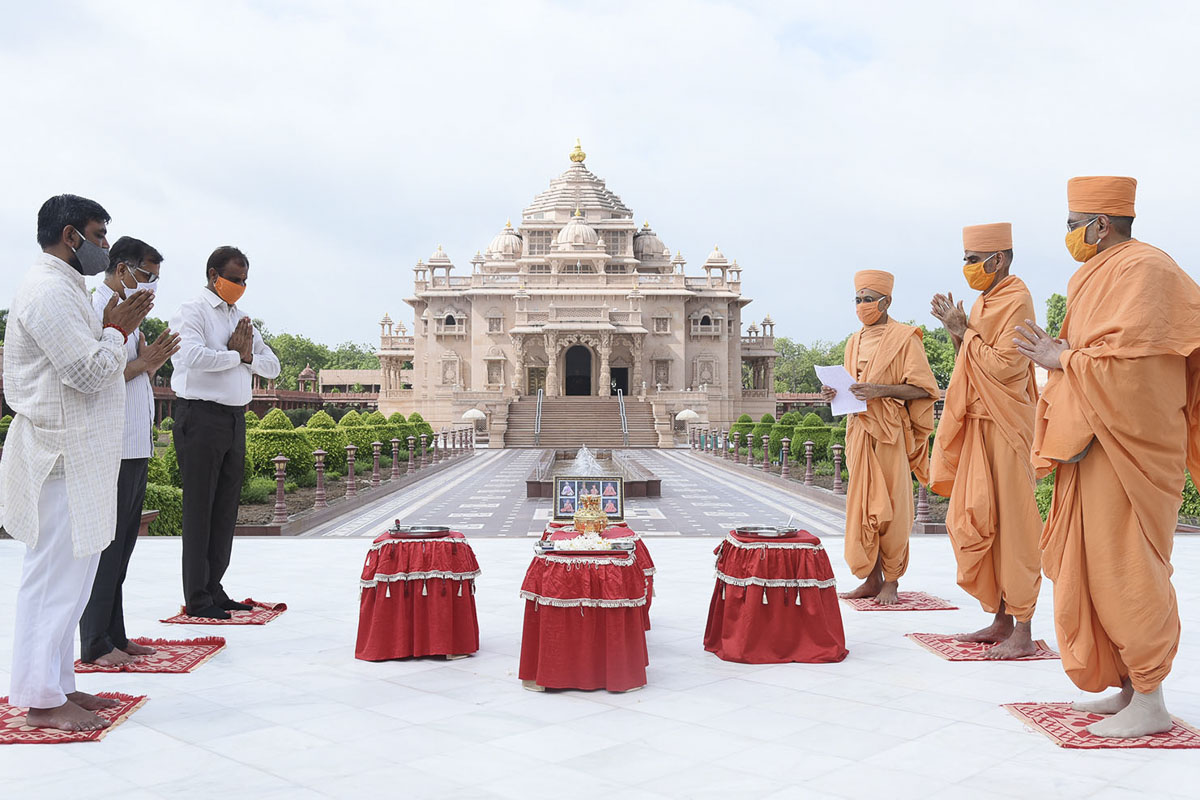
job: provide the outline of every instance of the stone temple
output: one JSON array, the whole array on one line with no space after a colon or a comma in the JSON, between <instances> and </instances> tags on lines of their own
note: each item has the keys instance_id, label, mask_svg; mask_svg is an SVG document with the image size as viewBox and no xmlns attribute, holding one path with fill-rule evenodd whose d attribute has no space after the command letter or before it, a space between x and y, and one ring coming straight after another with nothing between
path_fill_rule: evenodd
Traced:
<instances>
[{"instance_id":1,"label":"stone temple","mask_svg":"<svg viewBox=\"0 0 1200 800\"><path fill-rule=\"evenodd\" d=\"M633 212L585 164L586 156L578 143L570 154L570 166L524 209L517 227L507 222L486 248L470 259L470 274L461 274L441 247L413 267L413 332L385 315L382 321L380 410L386 414L418 412L436 427L460 424L464 413L476 408L487 416L476 425L489 433L491 447L531 445L539 391L543 394L542 430L576 419L575 431L594 428L601 439L605 423L620 420L618 393L625 401L629 445L671 446L675 435L675 415L687 408L699 414L699 421L726 427L744 412L757 418L774 411L774 324L769 317L744 329L743 309L752 301L741 293L741 267L714 247L701 266L703 276L687 276L683 255L672 252L647 223L636 224ZM588 441L616 446L620 441Z\"/></svg>"}]
</instances>

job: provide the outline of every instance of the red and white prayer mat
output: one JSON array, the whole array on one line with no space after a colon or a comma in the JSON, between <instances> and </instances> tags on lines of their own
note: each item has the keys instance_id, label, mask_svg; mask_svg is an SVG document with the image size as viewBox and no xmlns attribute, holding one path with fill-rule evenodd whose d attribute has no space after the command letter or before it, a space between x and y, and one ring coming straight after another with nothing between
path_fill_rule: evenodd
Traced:
<instances>
[{"instance_id":1,"label":"red and white prayer mat","mask_svg":"<svg viewBox=\"0 0 1200 800\"><path fill-rule=\"evenodd\" d=\"M75 673L114 673L118 672L141 673L189 673L211 659L225 647L227 641L222 637L206 637L187 640L175 640L138 638L129 641L154 648L157 652L152 655L136 656L133 662L118 666L103 666L76 660Z\"/></svg>"},{"instance_id":2,"label":"red and white prayer mat","mask_svg":"<svg viewBox=\"0 0 1200 800\"><path fill-rule=\"evenodd\" d=\"M254 606L253 611L230 611L231 618L226 620L188 616L182 606L179 614L165 619L161 619L160 622L174 624L211 625L262 625L276 618L287 609L286 603L264 603L248 598L242 603Z\"/></svg>"},{"instance_id":3,"label":"red and white prayer mat","mask_svg":"<svg viewBox=\"0 0 1200 800\"><path fill-rule=\"evenodd\" d=\"M958 607L938 597L922 592L898 592L898 603L891 605L879 605L873 598L841 599L847 604L857 611L920 611L957 610Z\"/></svg>"},{"instance_id":4,"label":"red and white prayer mat","mask_svg":"<svg viewBox=\"0 0 1200 800\"><path fill-rule=\"evenodd\" d=\"M905 636L932 653L948 661L983 661L990 660L985 656L995 644L958 641L951 635L927 633L910 633ZM1059 654L1051 649L1044 640L1035 640L1035 652L1031 655L1013 659L1004 659L1014 661L1059 660Z\"/></svg>"},{"instance_id":5,"label":"red and white prayer mat","mask_svg":"<svg viewBox=\"0 0 1200 800\"><path fill-rule=\"evenodd\" d=\"M73 732L26 726L25 721L27 709L8 705L8 697L0 697L0 745L15 744L50 744L99 741L123 722L147 701L147 696L133 696L117 693L103 692L96 696L120 701L118 706L96 712L100 716L110 721L110 727L95 731Z\"/></svg>"},{"instance_id":6,"label":"red and white prayer mat","mask_svg":"<svg viewBox=\"0 0 1200 800\"><path fill-rule=\"evenodd\" d=\"M1086 731L1085 727L1106 718L1102 715L1072 710L1070 703L1011 703L1002 706L1033 730L1044 735L1057 745L1064 748L1085 749L1149 748L1158 749L1200 749L1200 731L1176 718L1172 718L1175 724L1169 731L1153 735L1126 739L1095 736Z\"/></svg>"}]
</instances>

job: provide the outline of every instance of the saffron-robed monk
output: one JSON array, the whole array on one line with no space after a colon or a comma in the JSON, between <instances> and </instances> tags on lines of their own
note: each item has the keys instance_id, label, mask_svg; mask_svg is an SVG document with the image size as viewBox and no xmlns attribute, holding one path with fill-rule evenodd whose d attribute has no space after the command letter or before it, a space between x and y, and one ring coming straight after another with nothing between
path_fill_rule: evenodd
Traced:
<instances>
[{"instance_id":1,"label":"saffron-robed monk","mask_svg":"<svg viewBox=\"0 0 1200 800\"><path fill-rule=\"evenodd\" d=\"M865 270L855 274L857 315L865 327L851 336L845 348L844 366L857 382L849 390L867 403L866 411L852 415L847 424L847 465L849 472L844 556L854 574L865 581L856 589L841 596L849 598L873 597L879 605L894 605L898 599L898 582L908 566L909 538L914 520L912 476L922 483L927 483L929 436L933 429L933 406L939 390L926 357L919 328L895 322L888 315L895 277L885 271ZM837 391L825 385L823 395L831 401Z\"/></svg>"},{"instance_id":2,"label":"saffron-robed monk","mask_svg":"<svg viewBox=\"0 0 1200 800\"><path fill-rule=\"evenodd\" d=\"M993 643L985 658L1012 659L1034 654L1031 624L1041 583L1039 540L1043 524L1035 500L1035 474L1030 460L1037 389L1032 362L1018 351L1012 336L1016 326L1035 316L1032 296L1021 279L1011 274L1013 248L1011 223L995 223L963 227L964 275L972 289L981 292L968 317L951 293L933 297L930 310L951 335L957 357L934 442L930 470L930 490L949 499L946 524L958 566L957 582L995 617L989 627L954 637L961 641Z\"/></svg>"},{"instance_id":3,"label":"saffron-robed monk","mask_svg":"<svg viewBox=\"0 0 1200 800\"><path fill-rule=\"evenodd\" d=\"M1039 474L1057 471L1053 500L1041 541L1045 574L1054 582L1054 618L1064 668L1074 684L1091 693L1118 686L1118 694L1076 708L1113 716L1087 727L1092 734L1110 737L1135 737L1168 730L1173 725L1161 691L1179 645L1180 623L1170 560L1186 470L1200 471L1200 288L1165 252L1132 238L1136 181L1126 177L1082 177L1068 182L1067 247L1081 266L1069 280L1066 314L1057 340L1029 321L1018 329L1020 350L1050 373L1037 409L1033 456Z\"/></svg>"}]
</instances>

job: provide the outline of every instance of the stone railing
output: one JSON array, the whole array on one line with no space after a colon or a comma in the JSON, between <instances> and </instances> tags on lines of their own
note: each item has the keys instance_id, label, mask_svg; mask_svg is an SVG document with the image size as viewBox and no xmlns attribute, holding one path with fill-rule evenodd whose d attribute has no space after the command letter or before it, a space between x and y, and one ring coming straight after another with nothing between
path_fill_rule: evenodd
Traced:
<instances>
[{"instance_id":1,"label":"stone railing","mask_svg":"<svg viewBox=\"0 0 1200 800\"><path fill-rule=\"evenodd\" d=\"M568 273L523 272L519 273L477 273L469 276L445 278L439 277L433 280L414 280L414 289L418 291L437 288L458 288L500 286L506 287L523 286L530 288L542 288L562 285L579 286L604 286L633 288L638 285L661 287L678 287L691 289L722 288L740 289L740 281L727 281L720 278L690 277L677 273Z\"/></svg>"},{"instance_id":2,"label":"stone railing","mask_svg":"<svg viewBox=\"0 0 1200 800\"><path fill-rule=\"evenodd\" d=\"M381 350L387 351L390 350L402 351L412 353L415 349L415 337L411 336L392 335L390 336L381 336Z\"/></svg>"}]
</instances>

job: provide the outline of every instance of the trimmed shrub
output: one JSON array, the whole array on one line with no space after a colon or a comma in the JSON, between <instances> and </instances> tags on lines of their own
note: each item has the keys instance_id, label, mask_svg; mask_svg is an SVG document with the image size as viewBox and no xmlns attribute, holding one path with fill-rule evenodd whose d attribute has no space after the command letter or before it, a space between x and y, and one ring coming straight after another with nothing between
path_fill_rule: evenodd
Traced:
<instances>
[{"instance_id":1,"label":"trimmed shrub","mask_svg":"<svg viewBox=\"0 0 1200 800\"><path fill-rule=\"evenodd\" d=\"M157 455L152 457L148 461L148 465L147 482L164 486L172 486L170 469L167 464L164 456Z\"/></svg>"},{"instance_id":2,"label":"trimmed shrub","mask_svg":"<svg viewBox=\"0 0 1200 800\"><path fill-rule=\"evenodd\" d=\"M803 422L799 422L796 424L808 427L824 426L828 423L815 413L811 412L804 416Z\"/></svg>"},{"instance_id":3,"label":"trimmed shrub","mask_svg":"<svg viewBox=\"0 0 1200 800\"><path fill-rule=\"evenodd\" d=\"M793 438L792 457L794 461L805 462L805 452L804 443L811 440L814 445L813 449L814 461L826 460L831 457L828 451L833 435L833 429L822 424L813 426L805 425L797 426L793 432Z\"/></svg>"},{"instance_id":4,"label":"trimmed shrub","mask_svg":"<svg viewBox=\"0 0 1200 800\"><path fill-rule=\"evenodd\" d=\"M388 423L388 419L382 413L377 410L375 410L363 416L363 423L368 426L377 425L385 425Z\"/></svg>"},{"instance_id":5,"label":"trimmed shrub","mask_svg":"<svg viewBox=\"0 0 1200 800\"><path fill-rule=\"evenodd\" d=\"M240 500L241 504L250 505L264 504L275 495L276 483L274 479L261 476L257 476L252 478L243 485Z\"/></svg>"},{"instance_id":6,"label":"trimmed shrub","mask_svg":"<svg viewBox=\"0 0 1200 800\"><path fill-rule=\"evenodd\" d=\"M1035 496L1039 512L1043 521L1047 518L1052 499L1055 482L1056 472L1051 473L1039 480L1036 487ZM1186 483L1184 493L1186 498L1187 490L1187 486L1191 486L1191 481L1189 476ZM1193 494L1196 488L1192 486Z\"/></svg>"},{"instance_id":7,"label":"trimmed shrub","mask_svg":"<svg viewBox=\"0 0 1200 800\"><path fill-rule=\"evenodd\" d=\"M345 447L349 442L344 431L335 424L331 416L322 410L312 415L304 428L300 429L307 441L311 458L311 452L320 449L326 452L327 475L332 471L344 472L346 459Z\"/></svg>"},{"instance_id":8,"label":"trimmed shrub","mask_svg":"<svg viewBox=\"0 0 1200 800\"><path fill-rule=\"evenodd\" d=\"M174 422L172 417L167 416L162 419L157 428L162 431L169 431L173 429Z\"/></svg>"},{"instance_id":9,"label":"trimmed shrub","mask_svg":"<svg viewBox=\"0 0 1200 800\"><path fill-rule=\"evenodd\" d=\"M772 425L776 423L776 421L773 415L769 413L765 413L759 421L760 424L770 424Z\"/></svg>"},{"instance_id":10,"label":"trimmed shrub","mask_svg":"<svg viewBox=\"0 0 1200 800\"><path fill-rule=\"evenodd\" d=\"M296 485L301 488L314 488L317 483L317 477L315 468L311 468L309 471L300 476L298 476L295 482Z\"/></svg>"},{"instance_id":11,"label":"trimmed shrub","mask_svg":"<svg viewBox=\"0 0 1200 800\"><path fill-rule=\"evenodd\" d=\"M845 428L834 428L830 429L832 434L828 452L828 456L832 461L833 455L832 445L836 444L841 445L844 449L846 442L846 432ZM847 463L843 449L843 466Z\"/></svg>"},{"instance_id":12,"label":"trimmed shrub","mask_svg":"<svg viewBox=\"0 0 1200 800\"><path fill-rule=\"evenodd\" d=\"M157 536L180 536L182 532L182 489L151 482L147 484L143 510L159 510L159 515L149 527L149 534Z\"/></svg>"},{"instance_id":13,"label":"trimmed shrub","mask_svg":"<svg viewBox=\"0 0 1200 800\"><path fill-rule=\"evenodd\" d=\"M794 426L801 424L801 416L799 412L794 410L784 413L779 419L779 424Z\"/></svg>"},{"instance_id":14,"label":"trimmed shrub","mask_svg":"<svg viewBox=\"0 0 1200 800\"><path fill-rule=\"evenodd\" d=\"M161 456L163 463L167 470L169 479L169 485L176 488L182 488L182 485L176 450L172 438L171 442L166 447Z\"/></svg>"},{"instance_id":15,"label":"trimmed shrub","mask_svg":"<svg viewBox=\"0 0 1200 800\"><path fill-rule=\"evenodd\" d=\"M414 412L409 416L408 421L413 430L413 433L419 438L420 434L424 433L431 437L433 433L433 428L419 413Z\"/></svg>"},{"instance_id":16,"label":"trimmed shrub","mask_svg":"<svg viewBox=\"0 0 1200 800\"><path fill-rule=\"evenodd\" d=\"M759 423L754 425L750 432L751 441L756 461L760 461L763 455L762 440L763 435L769 436L774 426L773 422L769 423Z\"/></svg>"},{"instance_id":17,"label":"trimmed shrub","mask_svg":"<svg viewBox=\"0 0 1200 800\"><path fill-rule=\"evenodd\" d=\"M313 467L312 448L305 433L294 429L290 420L282 410L274 409L262 418L257 428L246 431L246 453L249 471L255 476L273 478L275 469L272 460L281 454L289 459L286 469L288 476L294 478L303 474Z\"/></svg>"},{"instance_id":18,"label":"trimmed shrub","mask_svg":"<svg viewBox=\"0 0 1200 800\"><path fill-rule=\"evenodd\" d=\"M323 409L335 422L340 420L348 411L347 407L331 405L326 404Z\"/></svg>"},{"instance_id":19,"label":"trimmed shrub","mask_svg":"<svg viewBox=\"0 0 1200 800\"><path fill-rule=\"evenodd\" d=\"M358 448L356 454L356 466L371 459L372 452L372 443L378 439L379 431L373 426L367 426L362 416L358 412L351 410L338 423L347 439L347 444L353 444Z\"/></svg>"},{"instance_id":20,"label":"trimmed shrub","mask_svg":"<svg viewBox=\"0 0 1200 800\"><path fill-rule=\"evenodd\" d=\"M1185 485L1183 491L1183 499L1179 514L1183 516L1192 517L1200 517L1200 492L1198 492L1191 475L1188 472L1185 476Z\"/></svg>"},{"instance_id":21,"label":"trimmed shrub","mask_svg":"<svg viewBox=\"0 0 1200 800\"><path fill-rule=\"evenodd\" d=\"M245 413L245 428L248 430L258 427L260 423L260 419L256 413L248 409Z\"/></svg>"},{"instance_id":22,"label":"trimmed shrub","mask_svg":"<svg viewBox=\"0 0 1200 800\"><path fill-rule=\"evenodd\" d=\"M778 423L771 427L769 447L771 459L777 461L781 458L782 450L782 439L785 438L792 440L791 447L794 453L794 432L795 428L793 425Z\"/></svg>"}]
</instances>

